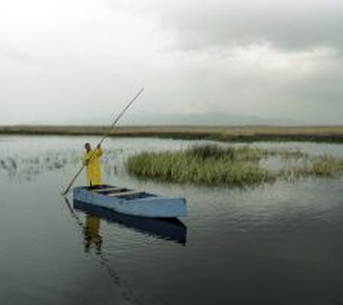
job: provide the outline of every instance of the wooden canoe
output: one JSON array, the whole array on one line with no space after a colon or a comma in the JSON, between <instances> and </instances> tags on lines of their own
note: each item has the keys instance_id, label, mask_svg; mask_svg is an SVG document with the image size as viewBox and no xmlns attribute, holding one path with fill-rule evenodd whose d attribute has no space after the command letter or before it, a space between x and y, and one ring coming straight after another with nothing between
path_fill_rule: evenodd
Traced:
<instances>
[{"instance_id":1,"label":"wooden canoe","mask_svg":"<svg viewBox=\"0 0 343 305\"><path fill-rule=\"evenodd\" d=\"M183 217L187 216L186 198L178 197L165 197L155 194L143 191L139 191L122 187L118 187L107 185L100 185L95 188L85 187L75 187L73 190L73 199L79 201L108 209L128 215L145 217L160 218L168 218Z\"/></svg>"}]
</instances>

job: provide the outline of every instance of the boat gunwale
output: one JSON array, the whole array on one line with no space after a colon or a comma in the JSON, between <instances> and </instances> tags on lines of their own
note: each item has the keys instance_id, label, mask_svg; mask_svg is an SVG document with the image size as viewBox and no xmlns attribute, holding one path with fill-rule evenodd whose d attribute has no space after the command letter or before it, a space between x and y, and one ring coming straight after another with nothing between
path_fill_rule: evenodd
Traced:
<instances>
[{"instance_id":1,"label":"boat gunwale","mask_svg":"<svg viewBox=\"0 0 343 305\"><path fill-rule=\"evenodd\" d=\"M129 192L126 194L120 194L120 192L119 191L117 196L115 196L116 192L109 191L109 193L106 193L105 188L98 188L104 191L102 192L93 192L93 191L90 187L86 186L82 187L81 185L81 187L77 187L77 189L86 191L92 193L92 195L97 197L100 196L104 196L105 198L114 199L122 199L128 201L128 202L138 200L149 200L158 199L162 200L164 199L168 200L175 199L181 200L179 199L185 199L182 197L169 197L163 196L145 191L137 191L137 193L128 193L131 192L136 192L136 190L127 188L125 187L118 187L118 190L125 189L125 192ZM138 197L134 197L130 198L130 196L134 195L138 195L136 194L144 195L146 196ZM103 186L110 186L108 187L112 189L112 191L115 186L105 185L100 185ZM113 194L113 196L108 196L109 194ZM98 189L93 189L96 190Z\"/></svg>"}]
</instances>

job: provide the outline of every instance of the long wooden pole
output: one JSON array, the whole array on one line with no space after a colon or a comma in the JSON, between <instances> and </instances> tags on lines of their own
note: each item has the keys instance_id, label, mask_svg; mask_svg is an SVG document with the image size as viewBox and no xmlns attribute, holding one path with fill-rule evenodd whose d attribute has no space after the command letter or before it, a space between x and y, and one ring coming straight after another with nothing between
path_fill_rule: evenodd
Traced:
<instances>
[{"instance_id":1,"label":"long wooden pole","mask_svg":"<svg viewBox=\"0 0 343 305\"><path fill-rule=\"evenodd\" d=\"M127 105L116 118L112 124L109 128L109 129L103 136L97 145L98 146L102 144L104 140L108 137L111 132L111 131L116 124L123 115L127 110L134 102L140 95L143 92L144 88L141 88L140 90L135 96ZM68 193L72 186L75 181L80 174L83 170L85 166L84 162L81 167L68 185L66 189L60 193L62 194L60 195L64 196ZM94 149L93 153L90 158L92 158L95 153L96 149Z\"/></svg>"}]
</instances>

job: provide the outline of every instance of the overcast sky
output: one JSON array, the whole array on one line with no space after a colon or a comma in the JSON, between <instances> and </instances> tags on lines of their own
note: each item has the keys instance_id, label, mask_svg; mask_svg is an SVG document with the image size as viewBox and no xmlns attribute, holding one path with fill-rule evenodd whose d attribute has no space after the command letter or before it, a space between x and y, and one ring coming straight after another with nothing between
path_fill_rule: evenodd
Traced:
<instances>
[{"instance_id":1,"label":"overcast sky","mask_svg":"<svg viewBox=\"0 0 343 305\"><path fill-rule=\"evenodd\" d=\"M203 114L209 112L219 112L223 114L277 118L320 124L343 124L343 0L110 0L0 0L0 124L43 123L86 123L89 118L104 118L103 124L109 123L141 87L145 87L144 93L127 115L133 117L138 114Z\"/></svg>"}]
</instances>

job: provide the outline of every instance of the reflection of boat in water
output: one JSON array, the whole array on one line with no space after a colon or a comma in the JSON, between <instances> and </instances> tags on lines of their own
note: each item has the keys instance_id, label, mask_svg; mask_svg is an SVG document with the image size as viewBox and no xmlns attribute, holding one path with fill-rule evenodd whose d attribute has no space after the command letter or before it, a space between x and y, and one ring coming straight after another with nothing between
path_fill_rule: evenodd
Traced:
<instances>
[{"instance_id":1,"label":"reflection of boat in water","mask_svg":"<svg viewBox=\"0 0 343 305\"><path fill-rule=\"evenodd\" d=\"M75 200L72 207L68 199L64 197L67 206L77 225L81 228L83 233L84 247L85 252L89 254L95 254L96 260L103 269L105 269L115 285L121 286L123 296L127 304L139 304L135 297L127 288L127 282L123 281L120 275L111 265L111 261L107 259L102 251L103 238L100 232L101 218L109 223L115 223L137 231L157 237L177 242L181 244L185 245L187 228L181 221L175 218L168 218L166 219L131 216L115 212L108 209L99 207ZM85 213L85 222L75 210Z\"/></svg>"},{"instance_id":2,"label":"reflection of boat in water","mask_svg":"<svg viewBox=\"0 0 343 305\"><path fill-rule=\"evenodd\" d=\"M73 203L75 209L86 213L89 215L96 216L107 221L109 223L116 223L121 225L135 230L139 232L143 233L157 237L167 240L171 240L182 244L186 244L186 238L187 228L179 219L175 218L148 218L144 217L134 216L127 215L110 210L105 208L99 207L76 200L74 200Z\"/></svg>"}]
</instances>

